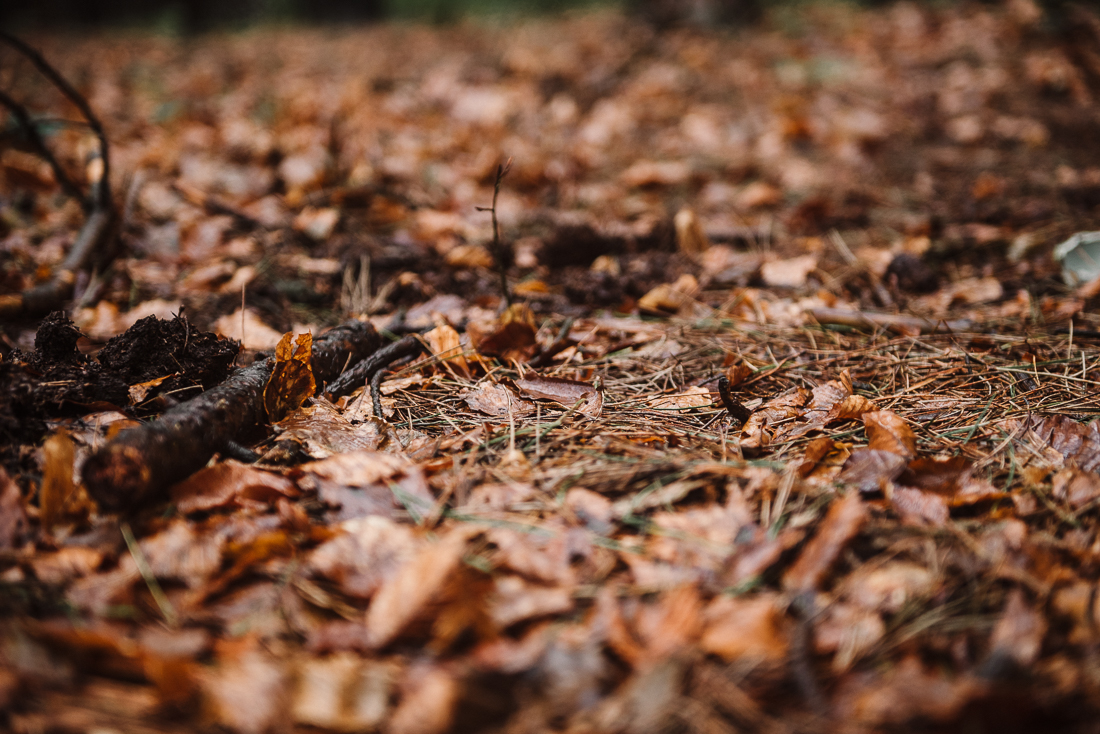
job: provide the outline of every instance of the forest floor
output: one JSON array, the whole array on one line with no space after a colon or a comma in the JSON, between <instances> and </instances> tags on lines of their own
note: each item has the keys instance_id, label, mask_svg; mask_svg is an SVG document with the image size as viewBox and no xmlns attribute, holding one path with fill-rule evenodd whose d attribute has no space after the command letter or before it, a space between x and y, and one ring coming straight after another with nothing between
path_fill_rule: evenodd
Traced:
<instances>
[{"instance_id":1,"label":"forest floor","mask_svg":"<svg viewBox=\"0 0 1100 734\"><path fill-rule=\"evenodd\" d=\"M110 139L110 186L120 214L115 251L77 273L63 313L8 315L0 360L0 730L31 732L482 732L1100 731L1100 250L1085 242L1063 262L1054 247L1077 232L1100 229L1100 18L1076 8L1050 18L1028 0L949 8L800 6L747 29L658 28L609 12L500 24L261 30L178 39L126 32L26 38L86 97ZM9 117L0 149L0 297L19 296L57 274L87 216ZM104 169L88 127L64 123L79 117L24 58L0 50L0 87L38 119L37 126L77 188L90 188ZM190 442L156 442L237 366L265 376L260 393L203 413ZM380 381L380 417L363 374L344 396L325 391L359 356L404 334L425 353L395 360ZM313 336L264 363L284 334Z\"/></svg>"}]
</instances>

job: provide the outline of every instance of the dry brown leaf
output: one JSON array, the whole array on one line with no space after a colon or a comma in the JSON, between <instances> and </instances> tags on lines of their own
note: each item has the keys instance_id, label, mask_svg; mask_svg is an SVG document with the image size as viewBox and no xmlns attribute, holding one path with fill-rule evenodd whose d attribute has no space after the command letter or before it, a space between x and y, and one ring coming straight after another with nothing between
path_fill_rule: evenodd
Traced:
<instances>
[{"instance_id":1,"label":"dry brown leaf","mask_svg":"<svg viewBox=\"0 0 1100 734\"><path fill-rule=\"evenodd\" d=\"M468 529L462 528L453 530L437 541L424 544L383 582L375 594L367 613L366 626L369 641L372 647L381 648L389 644L416 618L425 611L429 603L443 588L447 580L455 571L461 561L469 535Z\"/></svg>"},{"instance_id":2,"label":"dry brown leaf","mask_svg":"<svg viewBox=\"0 0 1100 734\"><path fill-rule=\"evenodd\" d=\"M714 403L709 390L701 386L694 386L680 393L655 397L650 399L650 407L655 410L672 410L679 411L711 407Z\"/></svg>"},{"instance_id":3,"label":"dry brown leaf","mask_svg":"<svg viewBox=\"0 0 1100 734\"><path fill-rule=\"evenodd\" d=\"M316 384L312 370L312 335L308 333L297 335L291 345L292 333L288 332L282 336L276 348L273 370L263 392L264 406L269 422L276 423L298 408L316 392Z\"/></svg>"},{"instance_id":4,"label":"dry brown leaf","mask_svg":"<svg viewBox=\"0 0 1100 734\"><path fill-rule=\"evenodd\" d=\"M687 208L683 208L675 215L674 222L678 250L691 258L698 258L709 249L710 243L695 212Z\"/></svg>"},{"instance_id":5,"label":"dry brown leaf","mask_svg":"<svg viewBox=\"0 0 1100 734\"><path fill-rule=\"evenodd\" d=\"M75 503L77 499L77 486L74 479L75 446L69 434L64 431L59 431L48 438L43 445L43 474L39 497L40 517L43 528L50 532L56 525L81 516L79 508Z\"/></svg>"},{"instance_id":6,"label":"dry brown leaf","mask_svg":"<svg viewBox=\"0 0 1100 734\"><path fill-rule=\"evenodd\" d=\"M725 375L729 381L730 387L733 388L740 386L746 379L755 374L755 371L747 364L743 362L736 362L728 367L725 372Z\"/></svg>"},{"instance_id":7,"label":"dry brown leaf","mask_svg":"<svg viewBox=\"0 0 1100 734\"><path fill-rule=\"evenodd\" d=\"M778 423L801 415L803 406L810 397L810 391L804 388L797 388L768 401L755 410L746 422L741 432L741 447L750 449L761 448L772 443L772 435L768 429Z\"/></svg>"},{"instance_id":8,"label":"dry brown leaf","mask_svg":"<svg viewBox=\"0 0 1100 734\"><path fill-rule=\"evenodd\" d=\"M937 722L951 722L967 703L982 691L982 684L969 677L948 678L938 670L927 671L917 656L909 656L882 675L851 677L837 694L837 715L848 721L864 726L878 727L901 726L917 717Z\"/></svg>"},{"instance_id":9,"label":"dry brown leaf","mask_svg":"<svg viewBox=\"0 0 1100 734\"><path fill-rule=\"evenodd\" d=\"M675 186L685 183L691 175L691 169L686 163L678 161L661 161L641 160L634 163L620 175L620 179L625 185L633 187L660 186Z\"/></svg>"},{"instance_id":10,"label":"dry brown leaf","mask_svg":"<svg viewBox=\"0 0 1100 734\"><path fill-rule=\"evenodd\" d=\"M521 399L505 386L486 382L482 385L465 393L464 400L470 408L490 416L503 417L513 416L518 418L536 413L535 407L529 402Z\"/></svg>"},{"instance_id":11,"label":"dry brown leaf","mask_svg":"<svg viewBox=\"0 0 1100 734\"><path fill-rule=\"evenodd\" d=\"M310 552L305 566L315 574L336 583L344 593L357 598L370 598L383 582L412 557L418 545L411 529L379 516L370 516L348 520L340 525L341 533Z\"/></svg>"},{"instance_id":12,"label":"dry brown leaf","mask_svg":"<svg viewBox=\"0 0 1100 734\"><path fill-rule=\"evenodd\" d=\"M294 689L290 696L290 717L296 724L323 729L348 732L374 730L385 722L396 685L399 668L394 662L365 660L359 656L346 653L339 653L334 655L303 660L295 670Z\"/></svg>"},{"instance_id":13,"label":"dry brown leaf","mask_svg":"<svg viewBox=\"0 0 1100 734\"><path fill-rule=\"evenodd\" d=\"M581 401L577 411L590 418L597 418L602 414L603 398L602 391L596 389L594 385L584 382L543 376L536 373L529 373L522 378L513 382L524 397L549 400L569 409Z\"/></svg>"},{"instance_id":14,"label":"dry brown leaf","mask_svg":"<svg viewBox=\"0 0 1100 734\"><path fill-rule=\"evenodd\" d=\"M893 560L876 567L865 566L858 569L843 582L844 595L848 601L863 608L888 614L896 613L908 604L928 598L938 590L939 582L937 575L923 566L907 561Z\"/></svg>"},{"instance_id":15,"label":"dry brown leaf","mask_svg":"<svg viewBox=\"0 0 1100 734\"><path fill-rule=\"evenodd\" d=\"M574 605L572 594L567 587L549 587L531 584L516 576L504 575L495 578L493 594L489 601L489 615L498 628L504 629L519 622L549 615L566 613L572 609Z\"/></svg>"},{"instance_id":16,"label":"dry brown leaf","mask_svg":"<svg viewBox=\"0 0 1100 734\"><path fill-rule=\"evenodd\" d=\"M910 525L924 525L941 526L947 523L949 519L949 509L946 501L942 496L932 493L906 487L898 487L893 489L890 498L891 504L903 522Z\"/></svg>"},{"instance_id":17,"label":"dry brown leaf","mask_svg":"<svg viewBox=\"0 0 1100 734\"><path fill-rule=\"evenodd\" d=\"M861 492L870 493L884 490L904 471L907 464L906 457L890 451L865 448L854 450L845 462L838 481L857 486Z\"/></svg>"},{"instance_id":18,"label":"dry brown leaf","mask_svg":"<svg viewBox=\"0 0 1100 734\"><path fill-rule=\"evenodd\" d=\"M1068 503L1075 509L1082 508L1100 497L1100 476L1093 472L1086 472L1072 467L1060 470L1052 477L1052 495Z\"/></svg>"},{"instance_id":19,"label":"dry brown leaf","mask_svg":"<svg viewBox=\"0 0 1100 734\"><path fill-rule=\"evenodd\" d=\"M908 458L916 457L916 437L904 419L888 409L863 413L863 420L868 439L868 449L886 451Z\"/></svg>"},{"instance_id":20,"label":"dry brown leaf","mask_svg":"<svg viewBox=\"0 0 1100 734\"><path fill-rule=\"evenodd\" d=\"M699 643L702 650L720 657L728 662L743 660L778 662L786 659L789 648L789 624L783 613L779 598L776 594L766 592L751 598L720 597L709 604L704 613L704 629Z\"/></svg>"},{"instance_id":21,"label":"dry brown leaf","mask_svg":"<svg viewBox=\"0 0 1100 734\"><path fill-rule=\"evenodd\" d=\"M171 487L172 498L178 512L186 514L253 502L271 504L281 497L296 497L300 494L294 483L284 476L255 468L232 460L227 460L204 468L187 479Z\"/></svg>"},{"instance_id":22,"label":"dry brown leaf","mask_svg":"<svg viewBox=\"0 0 1100 734\"><path fill-rule=\"evenodd\" d=\"M441 734L451 729L455 709L462 689L454 673L439 664L423 663L412 667L407 671L402 697L392 715L387 730L390 734Z\"/></svg>"},{"instance_id":23,"label":"dry brown leaf","mask_svg":"<svg viewBox=\"0 0 1100 734\"><path fill-rule=\"evenodd\" d=\"M655 287L640 298L638 304L640 309L649 313L664 314L676 313L693 303L699 288L697 280L690 274L684 274L671 284L661 284Z\"/></svg>"},{"instance_id":24,"label":"dry brown leaf","mask_svg":"<svg viewBox=\"0 0 1100 734\"><path fill-rule=\"evenodd\" d=\"M220 335L239 341L244 349L264 351L275 349L284 335L269 326L251 309L245 309L243 319L241 309L231 314L220 318L214 323L214 331Z\"/></svg>"},{"instance_id":25,"label":"dry brown leaf","mask_svg":"<svg viewBox=\"0 0 1100 734\"><path fill-rule=\"evenodd\" d=\"M464 356L459 334L454 328L447 324L441 324L425 334L424 338L428 345L432 356L441 360L445 364L457 370L462 377L469 377L470 373L469 366Z\"/></svg>"},{"instance_id":26,"label":"dry brown leaf","mask_svg":"<svg viewBox=\"0 0 1100 734\"><path fill-rule=\"evenodd\" d=\"M319 501L340 508L335 517L340 521L362 516L379 514L393 518L400 515L402 509L417 517L427 516L435 501L421 469L402 456L372 451L356 451L305 464L290 473L302 489L317 491Z\"/></svg>"},{"instance_id":27,"label":"dry brown leaf","mask_svg":"<svg viewBox=\"0 0 1100 734\"><path fill-rule=\"evenodd\" d=\"M217 665L201 678L204 701L204 711L209 721L243 734L263 734L284 714L288 681L287 672L280 662L252 647L247 640L233 646L218 656Z\"/></svg>"},{"instance_id":28,"label":"dry brown leaf","mask_svg":"<svg viewBox=\"0 0 1100 734\"><path fill-rule=\"evenodd\" d=\"M808 276L817 266L817 255L804 255L790 259L765 261L760 268L761 277L767 285L772 287L799 288L806 284Z\"/></svg>"},{"instance_id":29,"label":"dry brown leaf","mask_svg":"<svg viewBox=\"0 0 1100 734\"><path fill-rule=\"evenodd\" d=\"M814 650L819 653L834 653L832 668L834 672L841 673L862 657L882 639L886 631L886 626L878 613L844 603L830 605L814 624Z\"/></svg>"},{"instance_id":30,"label":"dry brown leaf","mask_svg":"<svg viewBox=\"0 0 1100 734\"><path fill-rule=\"evenodd\" d=\"M783 576L782 582L785 589L799 592L819 590L825 576L841 552L860 530L867 517L867 511L857 492L850 492L841 499L834 502L815 535L806 545L795 562Z\"/></svg>"},{"instance_id":31,"label":"dry brown leaf","mask_svg":"<svg viewBox=\"0 0 1100 734\"><path fill-rule=\"evenodd\" d=\"M17 484L10 478L4 469L0 467L0 549L8 549L13 548L21 542L28 528L26 515L23 506L22 497Z\"/></svg>"},{"instance_id":32,"label":"dry brown leaf","mask_svg":"<svg viewBox=\"0 0 1100 734\"><path fill-rule=\"evenodd\" d=\"M537 328L533 314L528 306L518 302L508 307L496 323L488 324L471 322L466 329L471 341L479 352L507 360L526 361L533 356L537 348L536 336Z\"/></svg>"}]
</instances>

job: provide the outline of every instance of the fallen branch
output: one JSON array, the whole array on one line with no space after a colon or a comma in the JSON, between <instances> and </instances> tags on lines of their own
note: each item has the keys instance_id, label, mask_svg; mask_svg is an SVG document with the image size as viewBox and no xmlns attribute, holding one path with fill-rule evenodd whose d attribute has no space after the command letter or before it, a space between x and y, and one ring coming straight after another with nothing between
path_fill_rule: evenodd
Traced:
<instances>
[{"instance_id":1,"label":"fallen branch","mask_svg":"<svg viewBox=\"0 0 1100 734\"><path fill-rule=\"evenodd\" d=\"M177 405L152 422L123 431L89 457L83 468L83 480L89 492L105 511L132 510L166 498L169 486L185 478L205 465L214 454L242 435L266 422L263 404L263 392L274 367L274 358L269 358L238 371L222 384L189 401ZM336 379L345 366L368 358L380 348L382 339L371 325L357 321L349 321L319 337L313 344L311 364L317 385L323 385Z\"/></svg>"},{"instance_id":2,"label":"fallen branch","mask_svg":"<svg viewBox=\"0 0 1100 734\"><path fill-rule=\"evenodd\" d=\"M412 335L404 337L398 341L379 349L372 355L341 375L330 384L325 392L332 399L349 394L372 379L376 375L380 375L383 369L391 363L405 357L415 356L423 351L423 344Z\"/></svg>"},{"instance_id":3,"label":"fallen branch","mask_svg":"<svg viewBox=\"0 0 1100 734\"><path fill-rule=\"evenodd\" d=\"M85 196L66 173L41 137L26 108L7 95L0 96L0 103L9 110L31 145L50 166L58 183L66 193L79 200L87 216L84 224L68 255L49 281L19 294L0 296L0 318L47 313L57 309L72 293L78 272L90 269L98 258L105 262L111 255L108 245L116 229L117 211L111 194L109 145L102 125L85 98L34 49L15 37L0 31L0 40L24 56L78 109L97 138L102 169L98 179L91 184L90 190Z\"/></svg>"}]
</instances>

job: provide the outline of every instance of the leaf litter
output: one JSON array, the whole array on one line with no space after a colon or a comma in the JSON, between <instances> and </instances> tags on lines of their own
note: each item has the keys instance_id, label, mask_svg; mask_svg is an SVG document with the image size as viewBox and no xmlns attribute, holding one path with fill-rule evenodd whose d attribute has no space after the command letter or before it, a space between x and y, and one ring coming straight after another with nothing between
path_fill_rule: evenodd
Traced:
<instances>
[{"instance_id":1,"label":"leaf litter","mask_svg":"<svg viewBox=\"0 0 1100 734\"><path fill-rule=\"evenodd\" d=\"M189 51L167 38L39 40L64 71L87 65L96 104L135 179L120 259L86 284L72 320L51 315L33 333L7 324L0 373L0 717L11 731L712 731L882 731L929 727L1086 729L1096 718L1096 546L1100 499L1095 286L1064 287L1053 246L1095 222L1100 161L1082 142L1100 82L1088 48L1044 32L1040 6L1019 2L976 8L798 9L731 37L727 31L652 27L610 12L509 25L276 31L195 39ZM84 486L88 459L124 430L209 391L270 348L277 352L257 394L265 414L179 470L160 474L147 502ZM6 207L2 288L18 292L59 262L73 226L21 150L0 156L4 195L33 183L39 208ZM324 392L358 360L317 366L316 344L348 316L424 345L360 375L337 396ZM83 160L81 131L56 134L70 161ZM1066 22L1095 42L1095 16L1079 8ZM280 65L262 62L276 45L286 53ZM498 237L513 243L503 266Z\"/></svg>"}]
</instances>

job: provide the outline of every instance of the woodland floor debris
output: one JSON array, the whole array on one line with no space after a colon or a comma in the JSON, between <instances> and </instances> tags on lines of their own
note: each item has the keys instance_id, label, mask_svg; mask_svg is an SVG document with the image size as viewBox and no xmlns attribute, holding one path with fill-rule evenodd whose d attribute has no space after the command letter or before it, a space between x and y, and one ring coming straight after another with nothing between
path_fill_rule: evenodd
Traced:
<instances>
[{"instance_id":1,"label":"woodland floor debris","mask_svg":"<svg viewBox=\"0 0 1100 734\"><path fill-rule=\"evenodd\" d=\"M1068 12L1057 36L1039 6L1016 0L999 6L804 7L742 31L654 28L609 12L494 26L257 30L192 39L41 36L32 40L87 97L110 138L117 191L132 173L114 267L91 276L71 316L4 324L0 406L0 727L19 732L152 731L655 732L1095 731L1100 714L1098 571L1100 567L1100 322L1096 287L1067 288L1051 250L1073 233L1100 229L1098 36L1091 10ZM42 160L14 147L0 152L0 289L20 294L61 269L83 221ZM121 516L125 484L102 480L100 458L124 443L139 463L156 458L141 441L231 389L229 341L208 335L216 326L250 344L279 342L287 376L269 404L291 412L269 428L258 365L241 407L197 429L195 451L170 450L140 483L142 506ZM358 359L400 332L392 371L368 360L360 374L344 352L302 375L305 359L344 324L371 342ZM60 164L79 185L95 136L83 127L46 128ZM38 118L63 119L66 102L27 75L14 75L8 92ZM514 163L495 200L497 230L483 211L509 155ZM511 247L504 304L494 236ZM211 455L237 441L253 463Z\"/></svg>"}]
</instances>

